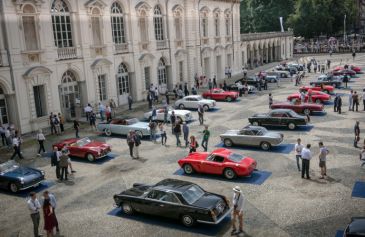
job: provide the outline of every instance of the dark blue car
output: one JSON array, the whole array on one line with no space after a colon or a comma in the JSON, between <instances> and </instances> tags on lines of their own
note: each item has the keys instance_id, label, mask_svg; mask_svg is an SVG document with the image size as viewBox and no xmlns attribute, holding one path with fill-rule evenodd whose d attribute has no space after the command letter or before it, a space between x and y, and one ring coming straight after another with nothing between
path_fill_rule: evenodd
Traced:
<instances>
[{"instance_id":1,"label":"dark blue car","mask_svg":"<svg viewBox=\"0 0 365 237\"><path fill-rule=\"evenodd\" d=\"M28 188L37 186L39 183L45 179L45 175L44 171L36 169L23 166L17 163L13 159L4 163L0 164L0 188L7 189L14 193L18 192L19 190L23 190Z\"/></svg>"}]
</instances>

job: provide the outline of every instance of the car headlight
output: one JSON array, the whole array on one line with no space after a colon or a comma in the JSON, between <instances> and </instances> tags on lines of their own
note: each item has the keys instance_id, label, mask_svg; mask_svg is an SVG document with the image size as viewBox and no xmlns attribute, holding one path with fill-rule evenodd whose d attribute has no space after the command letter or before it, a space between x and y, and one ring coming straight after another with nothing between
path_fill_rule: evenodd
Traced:
<instances>
[{"instance_id":1,"label":"car headlight","mask_svg":"<svg viewBox=\"0 0 365 237\"><path fill-rule=\"evenodd\" d=\"M24 184L24 178L22 176L20 179L20 183L23 184Z\"/></svg>"},{"instance_id":2,"label":"car headlight","mask_svg":"<svg viewBox=\"0 0 365 237\"><path fill-rule=\"evenodd\" d=\"M41 169L41 173L44 177L45 173L43 170L42 171Z\"/></svg>"}]
</instances>

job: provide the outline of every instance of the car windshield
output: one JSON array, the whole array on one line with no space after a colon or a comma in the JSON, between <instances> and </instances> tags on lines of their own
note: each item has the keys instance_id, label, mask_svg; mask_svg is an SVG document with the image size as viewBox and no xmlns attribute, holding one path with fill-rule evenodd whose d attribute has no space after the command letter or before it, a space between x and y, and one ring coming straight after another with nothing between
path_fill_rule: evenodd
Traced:
<instances>
[{"instance_id":1,"label":"car windshield","mask_svg":"<svg viewBox=\"0 0 365 237\"><path fill-rule=\"evenodd\" d=\"M242 161L245 157L242 155L235 153L231 153L228 157L230 160L236 163L238 163Z\"/></svg>"},{"instance_id":2,"label":"car windshield","mask_svg":"<svg viewBox=\"0 0 365 237\"><path fill-rule=\"evenodd\" d=\"M13 160L9 160L11 161L8 161L4 163L0 164L0 172L3 172L12 170L17 168L20 166Z\"/></svg>"},{"instance_id":3,"label":"car windshield","mask_svg":"<svg viewBox=\"0 0 365 237\"><path fill-rule=\"evenodd\" d=\"M132 125L137 123L140 121L136 118L131 119L127 120L127 124L130 125Z\"/></svg>"},{"instance_id":4,"label":"car windshield","mask_svg":"<svg viewBox=\"0 0 365 237\"><path fill-rule=\"evenodd\" d=\"M198 186L196 185L192 185L191 187L184 192L183 191L182 196L186 202L190 204L190 205L194 203L198 200L204 195L204 191Z\"/></svg>"},{"instance_id":5,"label":"car windshield","mask_svg":"<svg viewBox=\"0 0 365 237\"><path fill-rule=\"evenodd\" d=\"M256 135L263 135L267 133L268 132L266 128L262 128L258 130Z\"/></svg>"},{"instance_id":6,"label":"car windshield","mask_svg":"<svg viewBox=\"0 0 365 237\"><path fill-rule=\"evenodd\" d=\"M81 139L76 142L77 146L81 147L86 145L92 142L91 141L88 137Z\"/></svg>"}]
</instances>

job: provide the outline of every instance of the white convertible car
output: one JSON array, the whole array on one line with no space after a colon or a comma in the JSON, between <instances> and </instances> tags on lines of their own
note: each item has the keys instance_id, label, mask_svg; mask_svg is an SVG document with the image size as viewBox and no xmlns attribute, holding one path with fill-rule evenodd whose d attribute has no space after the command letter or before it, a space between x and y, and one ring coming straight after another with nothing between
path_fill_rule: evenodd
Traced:
<instances>
[{"instance_id":1,"label":"white convertible car","mask_svg":"<svg viewBox=\"0 0 365 237\"><path fill-rule=\"evenodd\" d=\"M113 134L126 135L127 135L129 131L136 131L137 134L141 137L150 135L150 132L149 123L139 121L137 118L133 118L127 119L116 118L111 120L107 122L102 122L97 125L97 129L99 132L103 132L105 135L110 136Z\"/></svg>"},{"instance_id":2,"label":"white convertible car","mask_svg":"<svg viewBox=\"0 0 365 237\"><path fill-rule=\"evenodd\" d=\"M181 109L197 109L199 104L203 106L204 110L207 111L212 108L216 107L216 102L215 100L205 99L202 96L198 95L190 95L176 101L175 103L175 107Z\"/></svg>"},{"instance_id":3,"label":"white convertible car","mask_svg":"<svg viewBox=\"0 0 365 237\"><path fill-rule=\"evenodd\" d=\"M184 122L184 121L188 122L192 120L193 118L191 111L185 110L176 110L171 107L167 107L168 111L167 121L170 122L170 117L172 113L173 110L175 114L175 115L180 121ZM165 107L158 107L160 108L156 108L157 116L156 115L156 120L160 121L164 121ZM144 114L144 118L148 120L151 120L152 118L152 110Z\"/></svg>"}]
</instances>

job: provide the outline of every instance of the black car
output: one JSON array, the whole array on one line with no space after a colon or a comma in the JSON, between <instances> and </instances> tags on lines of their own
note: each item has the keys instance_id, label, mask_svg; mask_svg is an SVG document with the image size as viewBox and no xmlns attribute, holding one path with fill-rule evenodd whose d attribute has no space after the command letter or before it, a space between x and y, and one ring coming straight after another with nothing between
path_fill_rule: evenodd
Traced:
<instances>
[{"instance_id":1,"label":"black car","mask_svg":"<svg viewBox=\"0 0 365 237\"><path fill-rule=\"evenodd\" d=\"M346 228L344 232L344 237L364 237L365 235L365 217L353 217L352 219L351 217L351 222Z\"/></svg>"},{"instance_id":2,"label":"black car","mask_svg":"<svg viewBox=\"0 0 365 237\"><path fill-rule=\"evenodd\" d=\"M329 74L325 74L327 75L322 75L317 78L317 81L314 81L310 82L310 85L313 86L319 86L323 84L324 85L330 85L334 87L334 88L338 88L341 87L342 83L342 78L338 76L336 76Z\"/></svg>"},{"instance_id":3,"label":"black car","mask_svg":"<svg viewBox=\"0 0 365 237\"><path fill-rule=\"evenodd\" d=\"M227 90L230 91L238 91L243 90L244 86L240 83L234 83L236 84L231 84L227 85ZM250 93L254 93L256 91L256 87L249 85L247 87L249 95Z\"/></svg>"},{"instance_id":4,"label":"black car","mask_svg":"<svg viewBox=\"0 0 365 237\"><path fill-rule=\"evenodd\" d=\"M190 182L173 179L165 179L154 185L134 184L133 187L118 194L114 195L115 204L122 209L125 214L131 214L137 212L165 217L180 220L185 226L190 227L196 223L217 224L221 222L231 211L228 200L222 195L207 192L197 185Z\"/></svg>"},{"instance_id":5,"label":"black car","mask_svg":"<svg viewBox=\"0 0 365 237\"><path fill-rule=\"evenodd\" d=\"M9 189L11 192L15 193L21 190L36 186L45 179L45 175L44 171L36 169L23 166L20 165L13 160L6 161L8 162L0 164L0 187L5 189Z\"/></svg>"},{"instance_id":6,"label":"black car","mask_svg":"<svg viewBox=\"0 0 365 237\"><path fill-rule=\"evenodd\" d=\"M292 130L299 126L303 125L307 125L308 121L307 117L299 115L295 112L293 110L287 109L276 109L272 110L268 113L261 113L255 114L251 117L247 118L252 125L257 126L286 126L290 129Z\"/></svg>"},{"instance_id":7,"label":"black car","mask_svg":"<svg viewBox=\"0 0 365 237\"><path fill-rule=\"evenodd\" d=\"M247 79L242 78L235 81L235 83L241 83L243 86L247 81L247 85L251 85L257 87L260 83L263 88L264 84L264 80L260 80L258 77L254 76L250 76L250 77L245 78Z\"/></svg>"}]
</instances>

